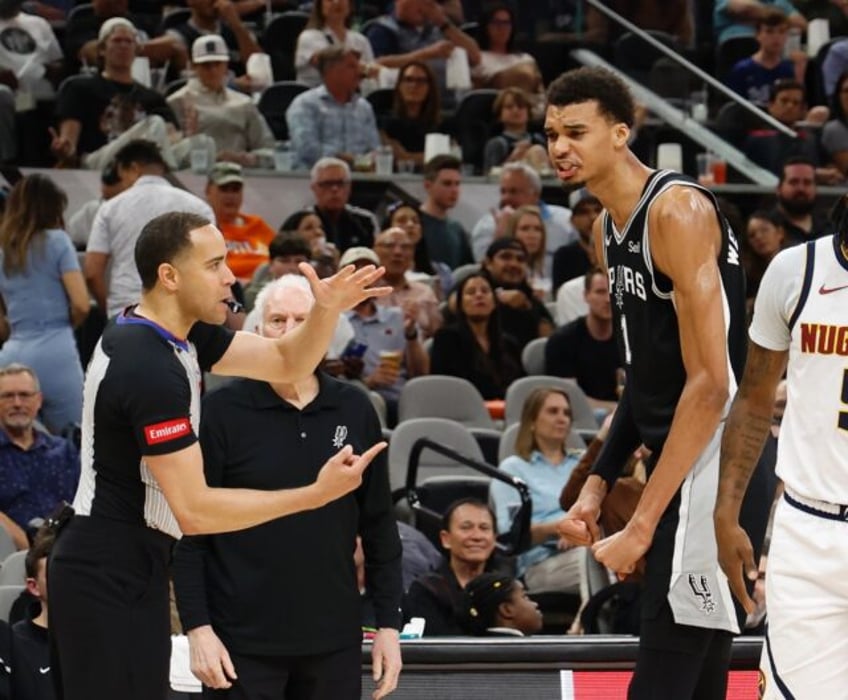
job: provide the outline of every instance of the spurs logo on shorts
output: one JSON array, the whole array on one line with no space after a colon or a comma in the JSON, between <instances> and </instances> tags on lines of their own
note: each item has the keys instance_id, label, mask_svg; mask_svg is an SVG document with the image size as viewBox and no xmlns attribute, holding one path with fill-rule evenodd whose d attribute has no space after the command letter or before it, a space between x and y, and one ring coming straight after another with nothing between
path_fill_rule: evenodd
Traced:
<instances>
[{"instance_id":1,"label":"spurs logo on shorts","mask_svg":"<svg viewBox=\"0 0 848 700\"><path fill-rule=\"evenodd\" d=\"M347 426L339 425L335 428L335 432L332 443L335 448L339 449L343 447L348 434L348 430Z\"/></svg>"},{"instance_id":2,"label":"spurs logo on shorts","mask_svg":"<svg viewBox=\"0 0 848 700\"><path fill-rule=\"evenodd\" d=\"M703 575L698 575L690 573L688 576L688 581L694 595L701 600L701 610L707 615L712 615L716 609L716 604L710 589L707 576Z\"/></svg>"}]
</instances>

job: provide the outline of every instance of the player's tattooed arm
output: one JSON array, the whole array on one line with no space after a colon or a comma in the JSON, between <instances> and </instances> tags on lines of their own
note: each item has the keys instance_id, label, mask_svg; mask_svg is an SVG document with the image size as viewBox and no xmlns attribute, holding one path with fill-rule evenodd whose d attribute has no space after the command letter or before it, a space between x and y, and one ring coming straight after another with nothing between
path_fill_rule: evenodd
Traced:
<instances>
[{"instance_id":1,"label":"player's tattooed arm","mask_svg":"<svg viewBox=\"0 0 848 700\"><path fill-rule=\"evenodd\" d=\"M737 516L752 473L757 463L772 422L775 391L785 371L788 353L784 351L771 351L751 342L742 381L731 408L722 438L719 491L716 510Z\"/></svg>"},{"instance_id":2,"label":"player's tattooed arm","mask_svg":"<svg viewBox=\"0 0 848 700\"><path fill-rule=\"evenodd\" d=\"M757 576L757 568L750 539L738 522L742 501L752 473L758 460L771 423L776 389L786 367L788 353L784 351L772 351L750 342L745 371L725 426L721 450L719 487L714 516L718 561L727 578L732 592L749 614L753 612L755 604L748 591Z\"/></svg>"}]
</instances>

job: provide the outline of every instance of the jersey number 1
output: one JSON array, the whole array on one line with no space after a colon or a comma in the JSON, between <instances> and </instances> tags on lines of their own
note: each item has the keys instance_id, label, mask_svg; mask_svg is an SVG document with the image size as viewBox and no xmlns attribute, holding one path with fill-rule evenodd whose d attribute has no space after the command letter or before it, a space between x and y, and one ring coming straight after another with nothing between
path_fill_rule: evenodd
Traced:
<instances>
[{"instance_id":1,"label":"jersey number 1","mask_svg":"<svg viewBox=\"0 0 848 700\"><path fill-rule=\"evenodd\" d=\"M620 318L621 331L623 340L625 355L625 363L630 366L632 356L629 341L626 317L622 314Z\"/></svg>"}]
</instances>

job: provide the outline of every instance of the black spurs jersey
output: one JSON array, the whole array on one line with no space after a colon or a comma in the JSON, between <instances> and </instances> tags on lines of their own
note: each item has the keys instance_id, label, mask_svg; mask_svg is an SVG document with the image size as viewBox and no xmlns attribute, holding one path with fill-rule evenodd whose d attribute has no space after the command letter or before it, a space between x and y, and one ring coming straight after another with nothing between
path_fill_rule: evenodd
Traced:
<instances>
[{"instance_id":1,"label":"black spurs jersey","mask_svg":"<svg viewBox=\"0 0 848 700\"><path fill-rule=\"evenodd\" d=\"M201 370L208 370L223 356L234 335L222 327L199 323L193 325L187 340L177 338L155 323L137 316L128 308L107 326L95 349L86 374L82 428L81 476L74 502L75 513L147 525L177 538L181 536L176 520L158 484L144 461L144 456L166 454L180 450L196 442L199 425Z\"/></svg>"},{"instance_id":2,"label":"black spurs jersey","mask_svg":"<svg viewBox=\"0 0 848 700\"><path fill-rule=\"evenodd\" d=\"M620 353L625 362L628 394L634 419L644 443L655 452L661 449L668 434L674 413L686 379L682 357L672 281L653 266L648 229L649 210L658 196L672 186L694 187L714 204L722 233L722 242L718 263L722 281L728 361L731 371L731 397L740 379L745 357L746 329L745 286L737 240L718 207L713 194L689 178L673 171L655 171L648 179L640 199L623 230L619 233L607 211L603 211L604 254L608 272L614 324Z\"/></svg>"}]
</instances>

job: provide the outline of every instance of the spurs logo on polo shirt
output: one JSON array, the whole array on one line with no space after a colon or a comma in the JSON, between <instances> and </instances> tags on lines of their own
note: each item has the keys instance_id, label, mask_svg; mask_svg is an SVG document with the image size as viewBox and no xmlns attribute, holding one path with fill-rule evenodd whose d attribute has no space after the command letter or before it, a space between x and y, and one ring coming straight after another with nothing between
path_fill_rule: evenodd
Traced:
<instances>
[{"instance_id":1,"label":"spurs logo on polo shirt","mask_svg":"<svg viewBox=\"0 0 848 700\"><path fill-rule=\"evenodd\" d=\"M334 447L338 449L342 448L345 444L346 439L348 434L348 430L347 426L341 425L337 425L335 431L332 443Z\"/></svg>"},{"instance_id":2,"label":"spurs logo on polo shirt","mask_svg":"<svg viewBox=\"0 0 848 700\"><path fill-rule=\"evenodd\" d=\"M188 418L180 418L146 426L144 429L145 438L148 445L152 445L182 437L191 431L191 426Z\"/></svg>"}]
</instances>

